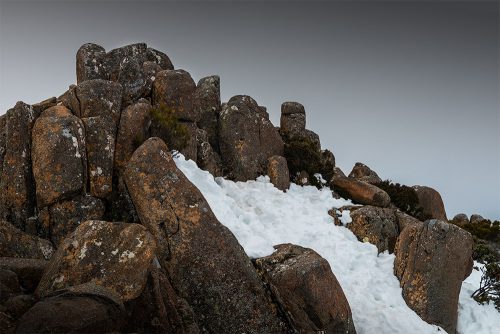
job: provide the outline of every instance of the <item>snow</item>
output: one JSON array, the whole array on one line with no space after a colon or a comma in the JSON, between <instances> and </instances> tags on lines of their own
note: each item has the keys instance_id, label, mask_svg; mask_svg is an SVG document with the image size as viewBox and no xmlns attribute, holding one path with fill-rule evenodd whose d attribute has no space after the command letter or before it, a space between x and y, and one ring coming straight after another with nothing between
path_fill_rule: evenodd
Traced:
<instances>
[{"instance_id":1,"label":"snow","mask_svg":"<svg viewBox=\"0 0 500 334\"><path fill-rule=\"evenodd\" d=\"M259 177L256 181L234 182L219 178L214 179L211 174L198 168L192 160L186 161L180 153L174 158L178 167L203 194L219 221L231 230L250 257L259 257L271 254L274 250L272 246L282 243L292 243L313 249L328 261L343 289L351 308L356 329L358 334L369 333L444 333L444 330L423 321L406 304L402 297L402 292L397 279L393 274L394 255L386 253L377 255L377 248L372 244L359 242L347 228L333 225L333 219L328 215L327 210L353 204L345 199L334 199L328 189L319 190L311 186L299 186L292 184L289 190L285 193L275 188L269 181L268 177ZM480 273L475 272L464 282L460 297L458 328L460 334L476 334L499 333L500 315L491 305L478 305L470 296L479 284ZM348 212L344 211L341 220L344 225L350 222Z\"/></svg>"}]
</instances>

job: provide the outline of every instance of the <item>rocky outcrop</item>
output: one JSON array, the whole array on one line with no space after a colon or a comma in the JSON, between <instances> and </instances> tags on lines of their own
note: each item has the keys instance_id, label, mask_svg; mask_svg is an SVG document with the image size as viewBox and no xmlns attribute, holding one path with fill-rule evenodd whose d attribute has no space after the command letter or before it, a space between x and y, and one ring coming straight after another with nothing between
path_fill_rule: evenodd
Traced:
<instances>
[{"instance_id":1,"label":"rocky outcrop","mask_svg":"<svg viewBox=\"0 0 500 334\"><path fill-rule=\"evenodd\" d=\"M144 227L137 224L115 223L100 221L87 221L79 226L70 236L61 243L57 251L52 258L37 288L37 295L44 298L54 291L86 283L92 283L107 288L117 294L122 301L126 301L139 297L146 283L147 274L155 253L156 247L154 240Z\"/></svg>"},{"instance_id":2,"label":"rocky outcrop","mask_svg":"<svg viewBox=\"0 0 500 334\"><path fill-rule=\"evenodd\" d=\"M96 44L90 43L86 43L79 48L76 55L76 68L77 84L86 80L101 79L105 80L109 79L109 69L107 64L106 53L104 48Z\"/></svg>"},{"instance_id":3,"label":"rocky outcrop","mask_svg":"<svg viewBox=\"0 0 500 334\"><path fill-rule=\"evenodd\" d=\"M280 130L290 135L301 135L306 129L306 118L305 109L303 105L297 102L283 102L281 107Z\"/></svg>"},{"instance_id":4,"label":"rocky outcrop","mask_svg":"<svg viewBox=\"0 0 500 334\"><path fill-rule=\"evenodd\" d=\"M198 167L209 172L214 176L223 176L222 165L220 157L214 150L212 145L210 144L208 136L206 131L202 129L197 129L196 140L197 138L197 158L196 160Z\"/></svg>"},{"instance_id":5,"label":"rocky outcrop","mask_svg":"<svg viewBox=\"0 0 500 334\"><path fill-rule=\"evenodd\" d=\"M441 326L449 333L456 333L458 301L462 282L472 271L472 251L473 241L470 234L457 226L438 220L429 220L424 223L412 224L407 226L401 233L397 242L395 251L396 257L394 265L394 272L400 281L405 301L424 321Z\"/></svg>"},{"instance_id":6,"label":"rocky outcrop","mask_svg":"<svg viewBox=\"0 0 500 334\"><path fill-rule=\"evenodd\" d=\"M157 239L158 253L161 266L166 269L173 287L193 308L198 326L209 332L225 333L244 332L250 333L269 332L281 332L283 328L272 305L267 299L264 289L249 259L231 232L218 221L198 189L177 168L169 153L168 147L158 138L150 138L134 153L124 174L124 179L141 221Z\"/></svg>"},{"instance_id":7,"label":"rocky outcrop","mask_svg":"<svg viewBox=\"0 0 500 334\"><path fill-rule=\"evenodd\" d=\"M274 296L283 308L295 331L299 333L356 333L351 313L350 307L341 287L331 269L327 261L313 250L290 244L282 244L274 247L276 250L272 255L254 260L255 264L264 280L269 286Z\"/></svg>"},{"instance_id":8,"label":"rocky outcrop","mask_svg":"<svg viewBox=\"0 0 500 334\"><path fill-rule=\"evenodd\" d=\"M215 75L200 79L198 82L195 93L195 112L198 116L197 126L206 131L208 141L215 152L219 152L218 131L218 118L221 110L220 87L220 80L219 76Z\"/></svg>"},{"instance_id":9,"label":"rocky outcrop","mask_svg":"<svg viewBox=\"0 0 500 334\"><path fill-rule=\"evenodd\" d=\"M444 204L440 195L435 189L429 187L423 186L412 186L418 198L418 208L422 210L422 215L428 219L435 219L447 221L447 218L445 209Z\"/></svg>"},{"instance_id":10,"label":"rocky outcrop","mask_svg":"<svg viewBox=\"0 0 500 334\"><path fill-rule=\"evenodd\" d=\"M283 156L283 142L278 132L269 120L268 114L259 107L255 100L248 96L239 95L231 98L228 103L224 106L220 115L219 124L219 141L222 160L224 168L229 177L237 181L243 181L255 179L257 176L266 174L267 168L267 159L274 155Z\"/></svg>"},{"instance_id":11,"label":"rocky outcrop","mask_svg":"<svg viewBox=\"0 0 500 334\"><path fill-rule=\"evenodd\" d=\"M290 185L290 178L286 159L281 156L273 156L268 159L267 173L269 177L272 184L277 188L283 191L288 189Z\"/></svg>"},{"instance_id":12,"label":"rocky outcrop","mask_svg":"<svg viewBox=\"0 0 500 334\"><path fill-rule=\"evenodd\" d=\"M121 84L111 81L98 79L81 82L75 89L76 98L79 104L79 110L72 110L79 118L97 117L110 117L117 124L120 118L122 93L123 90Z\"/></svg>"},{"instance_id":13,"label":"rocky outcrop","mask_svg":"<svg viewBox=\"0 0 500 334\"><path fill-rule=\"evenodd\" d=\"M0 270L7 270L15 273L22 289L28 293L33 293L35 290L39 282L48 263L48 261L43 259L32 259L9 257L0 257Z\"/></svg>"},{"instance_id":14,"label":"rocky outcrop","mask_svg":"<svg viewBox=\"0 0 500 334\"><path fill-rule=\"evenodd\" d=\"M380 188L365 182L359 181L355 179L341 176L336 176L331 180L331 185L336 192L345 198L349 198L360 204L370 205L380 207L386 207L390 205L391 200L388 194Z\"/></svg>"},{"instance_id":15,"label":"rocky outcrop","mask_svg":"<svg viewBox=\"0 0 500 334\"><path fill-rule=\"evenodd\" d=\"M468 223L469 223L469 219L467 215L462 213L460 214L458 214L453 217L452 221L455 225L462 226Z\"/></svg>"},{"instance_id":16,"label":"rocky outcrop","mask_svg":"<svg viewBox=\"0 0 500 334\"><path fill-rule=\"evenodd\" d=\"M369 167L364 164L360 162L356 162L356 163L349 175L350 178L354 178L361 181L368 183L375 184L379 182L382 182L382 180L375 171L371 170Z\"/></svg>"},{"instance_id":17,"label":"rocky outcrop","mask_svg":"<svg viewBox=\"0 0 500 334\"><path fill-rule=\"evenodd\" d=\"M54 251L52 244L46 240L26 233L18 229L8 222L0 220L0 253L2 257L34 258L37 259L50 259Z\"/></svg>"},{"instance_id":18,"label":"rocky outcrop","mask_svg":"<svg viewBox=\"0 0 500 334\"><path fill-rule=\"evenodd\" d=\"M476 224L480 222L485 220L484 217L478 214L472 214L470 218L470 223L472 224Z\"/></svg>"}]
</instances>

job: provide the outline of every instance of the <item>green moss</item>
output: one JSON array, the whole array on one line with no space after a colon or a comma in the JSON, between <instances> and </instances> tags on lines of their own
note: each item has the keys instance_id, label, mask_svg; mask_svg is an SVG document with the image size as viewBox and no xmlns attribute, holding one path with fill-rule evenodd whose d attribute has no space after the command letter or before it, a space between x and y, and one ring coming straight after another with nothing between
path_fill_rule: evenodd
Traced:
<instances>
[{"instance_id":1,"label":"green moss","mask_svg":"<svg viewBox=\"0 0 500 334\"><path fill-rule=\"evenodd\" d=\"M165 141L169 148L174 149L179 151L185 148L189 139L189 132L187 127L179 121L179 120L175 115L174 111L164 105L160 105L151 109L152 128L154 129L155 135Z\"/></svg>"},{"instance_id":2,"label":"green moss","mask_svg":"<svg viewBox=\"0 0 500 334\"><path fill-rule=\"evenodd\" d=\"M421 207L420 208L418 197L416 191L411 187L405 186L398 183L392 183L389 179L381 182L375 183L374 185L383 190L390 196L391 202L395 205L402 211L418 219L423 221L430 218L425 216Z\"/></svg>"}]
</instances>

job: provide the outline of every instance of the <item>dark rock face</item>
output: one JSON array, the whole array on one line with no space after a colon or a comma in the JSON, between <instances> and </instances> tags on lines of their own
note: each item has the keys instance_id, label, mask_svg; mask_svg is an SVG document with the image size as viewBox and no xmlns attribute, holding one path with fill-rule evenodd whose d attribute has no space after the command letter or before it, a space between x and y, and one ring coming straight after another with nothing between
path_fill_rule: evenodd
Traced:
<instances>
[{"instance_id":1,"label":"dark rock face","mask_svg":"<svg viewBox=\"0 0 500 334\"><path fill-rule=\"evenodd\" d=\"M54 251L52 244L48 241L35 236L30 235L18 229L8 222L0 220L0 253L2 257L34 258L37 259L50 259Z\"/></svg>"},{"instance_id":2,"label":"dark rock face","mask_svg":"<svg viewBox=\"0 0 500 334\"><path fill-rule=\"evenodd\" d=\"M353 322L350 307L341 287L326 260L312 250L291 244L275 245L276 250L272 255L257 259L255 263L265 282L270 285L271 291L284 309L295 331L299 333L356 333Z\"/></svg>"},{"instance_id":3,"label":"dark rock face","mask_svg":"<svg viewBox=\"0 0 500 334\"><path fill-rule=\"evenodd\" d=\"M278 132L269 120L267 114L262 112L257 103L251 97L239 95L232 97L224 107L220 115L219 124L219 141L223 166L231 178L237 181L243 181L255 179L257 176L265 174L267 169L267 159L274 155L283 156L283 142Z\"/></svg>"},{"instance_id":4,"label":"dark rock face","mask_svg":"<svg viewBox=\"0 0 500 334\"><path fill-rule=\"evenodd\" d=\"M122 95L122 86L118 83L111 81L98 79L81 82L76 88L76 93L80 106L79 114L77 111L76 115L82 118L94 117L101 116L101 117L110 116L115 122L116 125L120 118L121 103Z\"/></svg>"},{"instance_id":5,"label":"dark rock face","mask_svg":"<svg viewBox=\"0 0 500 334\"><path fill-rule=\"evenodd\" d=\"M82 121L63 106L56 106L46 110L37 120L33 128L32 137L33 145L32 150L33 172L36 183L36 194L38 207L42 208L62 199L68 198L76 194L83 192L86 180L86 159L84 129Z\"/></svg>"},{"instance_id":6,"label":"dark rock face","mask_svg":"<svg viewBox=\"0 0 500 334\"><path fill-rule=\"evenodd\" d=\"M138 297L142 291L146 282L149 267L153 259L156 247L154 240L144 227L138 224L112 223L101 221L87 221L82 224L66 239L60 245L50 262L37 288L37 296L44 297L57 290L90 282L109 289L118 295L122 301L127 301Z\"/></svg>"},{"instance_id":7,"label":"dark rock face","mask_svg":"<svg viewBox=\"0 0 500 334\"><path fill-rule=\"evenodd\" d=\"M198 167L205 170L210 172L214 176L223 176L220 156L214 151L209 141L206 131L201 129L197 129L197 163Z\"/></svg>"},{"instance_id":8,"label":"dark rock face","mask_svg":"<svg viewBox=\"0 0 500 334\"><path fill-rule=\"evenodd\" d=\"M106 54L105 49L98 45L92 43L88 43L81 46L76 55L76 66L77 84L87 80L99 79L108 80L109 78L109 69L107 65Z\"/></svg>"},{"instance_id":9,"label":"dark rock face","mask_svg":"<svg viewBox=\"0 0 500 334\"><path fill-rule=\"evenodd\" d=\"M275 187L283 191L288 189L290 185L290 178L286 159L281 156L273 156L268 159L268 163L267 172L271 182Z\"/></svg>"},{"instance_id":10,"label":"dark rock face","mask_svg":"<svg viewBox=\"0 0 500 334\"><path fill-rule=\"evenodd\" d=\"M452 218L453 223L459 226L462 226L468 223L469 223L469 219L467 215L462 213L460 214L455 215L453 219Z\"/></svg>"},{"instance_id":11,"label":"dark rock face","mask_svg":"<svg viewBox=\"0 0 500 334\"><path fill-rule=\"evenodd\" d=\"M24 228L26 219L34 214L35 190L31 165L31 147L30 134L37 115L33 109L28 105L22 102L18 102L15 107L7 111L5 118L4 136L5 140L5 149L3 153L3 164L0 179L0 207L2 214L2 218L9 220L16 226L20 228Z\"/></svg>"},{"instance_id":12,"label":"dark rock face","mask_svg":"<svg viewBox=\"0 0 500 334\"><path fill-rule=\"evenodd\" d=\"M442 327L449 333L456 333L458 300L462 282L470 273L472 269L472 251L473 241L470 234L457 226L438 220L429 220L424 223L408 225L399 236L395 251L396 257L394 265L394 271L400 282L403 292L403 296L407 304L425 321Z\"/></svg>"},{"instance_id":13,"label":"dark rock face","mask_svg":"<svg viewBox=\"0 0 500 334\"><path fill-rule=\"evenodd\" d=\"M52 97L35 104L32 105L33 110L36 115L39 115L45 110L56 105L57 105L57 99L56 97Z\"/></svg>"},{"instance_id":14,"label":"dark rock face","mask_svg":"<svg viewBox=\"0 0 500 334\"><path fill-rule=\"evenodd\" d=\"M299 103L295 102L284 102L281 106L281 110L280 127L281 131L293 135L301 134L305 131L306 127L306 118L305 109L303 105Z\"/></svg>"},{"instance_id":15,"label":"dark rock face","mask_svg":"<svg viewBox=\"0 0 500 334\"><path fill-rule=\"evenodd\" d=\"M197 124L199 128L205 130L208 137L208 142L217 153L219 149L218 136L218 117L221 110L220 89L220 77L215 75L200 79L198 82L195 93L195 111L198 115L198 120Z\"/></svg>"},{"instance_id":16,"label":"dark rock face","mask_svg":"<svg viewBox=\"0 0 500 334\"><path fill-rule=\"evenodd\" d=\"M173 70L174 68L168 56L164 53L153 48L148 47L146 50L146 57L148 61L150 61L154 62L160 66L162 70Z\"/></svg>"},{"instance_id":17,"label":"dark rock face","mask_svg":"<svg viewBox=\"0 0 500 334\"><path fill-rule=\"evenodd\" d=\"M353 200L357 203L381 207L387 207L390 203L390 197L385 191L371 184L347 177L337 176L332 179L331 184L336 192L342 196Z\"/></svg>"},{"instance_id":18,"label":"dark rock face","mask_svg":"<svg viewBox=\"0 0 500 334\"><path fill-rule=\"evenodd\" d=\"M24 314L27 310L31 308L35 302L33 295L24 294L20 294L12 297L7 300L4 304L5 308L7 309L7 313L15 319L17 319Z\"/></svg>"},{"instance_id":19,"label":"dark rock face","mask_svg":"<svg viewBox=\"0 0 500 334\"><path fill-rule=\"evenodd\" d=\"M48 261L41 259L31 259L8 257L0 257L0 270L8 270L16 273L18 279L20 284L24 291L29 293L33 293L38 284L48 263Z\"/></svg>"},{"instance_id":20,"label":"dark rock face","mask_svg":"<svg viewBox=\"0 0 500 334\"><path fill-rule=\"evenodd\" d=\"M252 333L283 332L283 328L272 305L267 299L263 286L250 261L232 233L218 221L200 192L177 168L165 143L158 138L151 138L135 151L124 174L124 179L141 221L157 239L159 260L161 264L167 271L173 287L193 308L197 323L203 331L217 333L228 333L241 332Z\"/></svg>"},{"instance_id":21,"label":"dark rock face","mask_svg":"<svg viewBox=\"0 0 500 334\"><path fill-rule=\"evenodd\" d=\"M335 173L335 157L334 155L331 151L327 150L322 150L321 153L321 168L320 172L323 177L325 181L330 182L333 177Z\"/></svg>"},{"instance_id":22,"label":"dark rock face","mask_svg":"<svg viewBox=\"0 0 500 334\"><path fill-rule=\"evenodd\" d=\"M476 214L472 214L470 218L470 223L474 224L477 223L478 223L484 220L484 218L480 215Z\"/></svg>"},{"instance_id":23,"label":"dark rock face","mask_svg":"<svg viewBox=\"0 0 500 334\"><path fill-rule=\"evenodd\" d=\"M423 216L429 219L435 219L447 221L447 218L445 209L444 204L440 195L437 191L432 188L424 186L414 186L413 188L415 191L418 198L419 206L422 210Z\"/></svg>"},{"instance_id":24,"label":"dark rock face","mask_svg":"<svg viewBox=\"0 0 500 334\"><path fill-rule=\"evenodd\" d=\"M382 182L382 180L378 175L377 173L372 170L367 166L361 162L357 162L349 175L350 178L354 178L361 181L368 183L375 183Z\"/></svg>"}]
</instances>

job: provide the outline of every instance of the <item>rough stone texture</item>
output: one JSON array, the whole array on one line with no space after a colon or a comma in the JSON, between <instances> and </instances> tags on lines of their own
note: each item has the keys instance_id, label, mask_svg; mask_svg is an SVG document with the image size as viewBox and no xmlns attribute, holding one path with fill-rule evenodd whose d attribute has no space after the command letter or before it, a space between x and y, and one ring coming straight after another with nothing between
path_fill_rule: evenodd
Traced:
<instances>
[{"instance_id":1,"label":"rough stone texture","mask_svg":"<svg viewBox=\"0 0 500 334\"><path fill-rule=\"evenodd\" d=\"M122 63L130 59L137 61L141 65L148 60L146 55L147 51L147 45L144 43L136 43L114 49L108 52L107 57L108 65L110 69L110 76L111 80L115 79L119 76L122 69Z\"/></svg>"},{"instance_id":2,"label":"rough stone texture","mask_svg":"<svg viewBox=\"0 0 500 334\"><path fill-rule=\"evenodd\" d=\"M104 333L119 332L124 325L126 316L125 309L121 301L112 292L98 286L92 285L84 285L60 291L54 296L49 297L38 302L27 312L22 316L18 322L16 333Z\"/></svg>"},{"instance_id":3,"label":"rough stone texture","mask_svg":"<svg viewBox=\"0 0 500 334\"><path fill-rule=\"evenodd\" d=\"M42 208L64 198L68 198L83 191L86 180L86 160L84 128L80 119L73 115L65 106L55 106L44 111L34 125L32 133L32 146L33 172L36 183L36 195L38 208Z\"/></svg>"},{"instance_id":4,"label":"rough stone texture","mask_svg":"<svg viewBox=\"0 0 500 334\"><path fill-rule=\"evenodd\" d=\"M114 166L120 175L124 170L129 160L133 153L148 136L149 127L151 123L151 115L150 113L151 105L143 100L127 107L122 113L119 126L116 143L114 161Z\"/></svg>"},{"instance_id":5,"label":"rough stone texture","mask_svg":"<svg viewBox=\"0 0 500 334\"><path fill-rule=\"evenodd\" d=\"M48 260L38 259L30 259L7 257L0 257L0 269L5 270L9 270L15 272L21 285L25 292L30 293L34 291L38 284L48 263Z\"/></svg>"},{"instance_id":6,"label":"rough stone texture","mask_svg":"<svg viewBox=\"0 0 500 334\"><path fill-rule=\"evenodd\" d=\"M96 117L82 118L85 127L86 141L86 149L87 153L90 187L90 192L93 196L101 198L107 198L111 195L112 189L113 166L115 149L116 123L110 116L100 116Z\"/></svg>"},{"instance_id":7,"label":"rough stone texture","mask_svg":"<svg viewBox=\"0 0 500 334\"><path fill-rule=\"evenodd\" d=\"M301 333L356 333L349 304L338 281L332 271L328 262L313 250L290 244L275 245L276 250L272 255L257 259L255 263L265 282L269 284L272 292L286 313L296 332Z\"/></svg>"},{"instance_id":8,"label":"rough stone texture","mask_svg":"<svg viewBox=\"0 0 500 334\"><path fill-rule=\"evenodd\" d=\"M3 166L0 178L0 210L2 218L12 222L16 226L23 229L27 218L33 215L35 204L35 190L31 165L31 149L30 134L37 115L30 106L22 102L18 102L15 107L7 111L5 123L5 151L3 159Z\"/></svg>"},{"instance_id":9,"label":"rough stone texture","mask_svg":"<svg viewBox=\"0 0 500 334\"><path fill-rule=\"evenodd\" d=\"M390 197L385 191L371 184L346 177L336 176L332 178L331 184L335 191L345 198L349 198L358 203L367 205L371 205L381 207L387 207L390 203Z\"/></svg>"},{"instance_id":10,"label":"rough stone texture","mask_svg":"<svg viewBox=\"0 0 500 334\"><path fill-rule=\"evenodd\" d=\"M266 174L267 170L267 159L274 155L283 156L283 152L284 144L278 132L269 120L266 113L261 110L256 102L251 97L239 95L231 98L224 107L220 115L219 124L219 141L223 165L229 177L237 181L243 181L255 179L257 176Z\"/></svg>"},{"instance_id":11,"label":"rough stone texture","mask_svg":"<svg viewBox=\"0 0 500 334\"><path fill-rule=\"evenodd\" d=\"M17 319L24 314L27 310L31 308L35 302L33 295L25 294L21 294L9 298L4 304L7 310L7 313L15 319Z\"/></svg>"},{"instance_id":12,"label":"rough stone texture","mask_svg":"<svg viewBox=\"0 0 500 334\"><path fill-rule=\"evenodd\" d=\"M90 282L107 288L119 295L122 301L127 301L138 297L142 291L146 282L149 267L153 259L156 246L153 238L143 226L137 224L115 223L100 221L86 221L61 243L57 251L52 258L37 288L37 296L44 297L56 290Z\"/></svg>"},{"instance_id":13,"label":"rough stone texture","mask_svg":"<svg viewBox=\"0 0 500 334\"><path fill-rule=\"evenodd\" d=\"M97 79L81 82L76 88L76 95L81 109L75 114L82 118L101 116L111 116L117 126L120 116L122 93L122 86L118 83L111 81Z\"/></svg>"},{"instance_id":14,"label":"rough stone texture","mask_svg":"<svg viewBox=\"0 0 500 334\"><path fill-rule=\"evenodd\" d=\"M8 315L4 312L0 311L0 332L2 333L9 334L14 333L15 327L15 323L13 319Z\"/></svg>"},{"instance_id":15,"label":"rough stone texture","mask_svg":"<svg viewBox=\"0 0 500 334\"><path fill-rule=\"evenodd\" d=\"M304 107L302 104L295 102L284 102L281 106L280 129L290 135L302 134L306 128L306 116Z\"/></svg>"},{"instance_id":16,"label":"rough stone texture","mask_svg":"<svg viewBox=\"0 0 500 334\"><path fill-rule=\"evenodd\" d=\"M109 70L107 64L105 49L97 44L90 43L86 43L79 48L76 55L76 66L77 84L87 80L99 79L108 80L109 78Z\"/></svg>"},{"instance_id":17,"label":"rough stone texture","mask_svg":"<svg viewBox=\"0 0 500 334\"><path fill-rule=\"evenodd\" d=\"M379 253L386 251L393 254L395 245L399 232L398 218L395 213L395 210L370 206L364 206L350 213L352 219L351 223L346 226L353 232L360 241L373 243L377 248Z\"/></svg>"},{"instance_id":18,"label":"rough stone texture","mask_svg":"<svg viewBox=\"0 0 500 334\"><path fill-rule=\"evenodd\" d=\"M428 219L437 219L447 221L447 218L445 209L444 204L440 195L437 191L432 188L424 186L413 186L413 190L414 189L418 198L419 203L418 207L422 209L422 214Z\"/></svg>"},{"instance_id":19,"label":"rough stone texture","mask_svg":"<svg viewBox=\"0 0 500 334\"><path fill-rule=\"evenodd\" d=\"M325 181L330 182L333 177L335 173L335 157L333 153L331 151L327 150L322 150L321 153L321 171L320 169L321 174Z\"/></svg>"},{"instance_id":20,"label":"rough stone texture","mask_svg":"<svg viewBox=\"0 0 500 334\"><path fill-rule=\"evenodd\" d=\"M267 173L269 177L272 184L277 188L284 191L288 189L290 185L290 177L288 169L287 162L285 158L281 156L273 156L268 159Z\"/></svg>"},{"instance_id":21,"label":"rough stone texture","mask_svg":"<svg viewBox=\"0 0 500 334\"><path fill-rule=\"evenodd\" d=\"M368 183L375 183L382 182L382 180L378 175L377 173L372 170L367 166L364 164L360 162L356 162L355 165L349 175L350 178L354 178L361 181Z\"/></svg>"},{"instance_id":22,"label":"rough stone texture","mask_svg":"<svg viewBox=\"0 0 500 334\"><path fill-rule=\"evenodd\" d=\"M142 70L145 82L144 85L142 95L144 97L150 97L152 90L153 84L156 78L157 73L158 73L163 70L160 65L159 65L155 62L151 61L147 61L142 64Z\"/></svg>"},{"instance_id":23,"label":"rough stone texture","mask_svg":"<svg viewBox=\"0 0 500 334\"><path fill-rule=\"evenodd\" d=\"M122 105L127 106L146 94L146 90L148 85L148 81L143 70L143 64L138 59L126 57L120 63L120 69L115 78L111 73L111 80L120 83L123 89L122 100Z\"/></svg>"},{"instance_id":24,"label":"rough stone texture","mask_svg":"<svg viewBox=\"0 0 500 334\"><path fill-rule=\"evenodd\" d=\"M158 138L151 138L135 151L124 174L124 179L141 221L150 231L156 237L160 264L167 270L173 287L193 308L196 316L196 321L202 331L214 333L254 333L283 332L283 328L265 294L264 288L249 259L230 231L218 221L200 192L176 166L165 143Z\"/></svg>"},{"instance_id":25,"label":"rough stone texture","mask_svg":"<svg viewBox=\"0 0 500 334\"><path fill-rule=\"evenodd\" d=\"M196 85L189 73L183 70L165 70L158 73L153 84L152 97L153 106L158 106L163 105L167 108L173 111L175 117L182 121L192 122L196 121L198 116L194 109L194 93L196 89Z\"/></svg>"},{"instance_id":26,"label":"rough stone texture","mask_svg":"<svg viewBox=\"0 0 500 334\"><path fill-rule=\"evenodd\" d=\"M173 70L174 68L168 56L164 53L153 48L148 47L146 51L146 57L148 61L152 61L159 65L163 70Z\"/></svg>"},{"instance_id":27,"label":"rough stone texture","mask_svg":"<svg viewBox=\"0 0 500 334\"><path fill-rule=\"evenodd\" d=\"M214 151L212 146L208 141L208 137L206 131L201 129L197 129L197 135L196 133L197 143L197 163L198 167L204 170L208 171L214 176L223 176L220 156Z\"/></svg>"},{"instance_id":28,"label":"rough stone texture","mask_svg":"<svg viewBox=\"0 0 500 334\"><path fill-rule=\"evenodd\" d=\"M105 211L105 203L100 199L87 194L86 195L78 196L71 199L56 203L50 206L49 211L49 216L48 229L51 241L57 246L68 234L72 232L83 222L90 220L98 220L103 218Z\"/></svg>"},{"instance_id":29,"label":"rough stone texture","mask_svg":"<svg viewBox=\"0 0 500 334\"><path fill-rule=\"evenodd\" d=\"M57 105L57 98L55 97L51 97L51 98L44 100L38 103L32 105L33 110L36 115L39 115L45 110L56 105Z\"/></svg>"},{"instance_id":30,"label":"rough stone texture","mask_svg":"<svg viewBox=\"0 0 500 334\"><path fill-rule=\"evenodd\" d=\"M71 110L73 114L80 117L81 113L80 110L80 103L77 97L77 86L75 85L70 85L67 91L57 98L57 104L60 105L64 106L70 110Z\"/></svg>"},{"instance_id":31,"label":"rough stone texture","mask_svg":"<svg viewBox=\"0 0 500 334\"><path fill-rule=\"evenodd\" d=\"M208 137L208 142L217 153L219 149L218 136L218 116L221 110L220 89L220 77L215 75L200 79L198 82L195 93L195 111L198 115L198 120L197 124L199 128L205 130Z\"/></svg>"},{"instance_id":32,"label":"rough stone texture","mask_svg":"<svg viewBox=\"0 0 500 334\"><path fill-rule=\"evenodd\" d=\"M0 220L0 253L2 257L34 258L39 259L50 259L54 251L52 244L47 240L34 236L28 234L18 229L8 222Z\"/></svg>"},{"instance_id":33,"label":"rough stone texture","mask_svg":"<svg viewBox=\"0 0 500 334\"><path fill-rule=\"evenodd\" d=\"M6 121L7 119L6 114L0 116L0 176L3 168L3 163L6 150ZM1 183L1 178L0 180L0 185Z\"/></svg>"},{"instance_id":34,"label":"rough stone texture","mask_svg":"<svg viewBox=\"0 0 500 334\"><path fill-rule=\"evenodd\" d=\"M184 147L179 150L185 157L185 158L190 160L197 161L197 154L198 142L197 137L198 129L195 123L191 122L180 122L180 125L185 127L187 131L187 140ZM180 144L176 143L175 137L173 139L172 148L180 147Z\"/></svg>"},{"instance_id":35,"label":"rough stone texture","mask_svg":"<svg viewBox=\"0 0 500 334\"><path fill-rule=\"evenodd\" d=\"M452 218L453 223L459 226L462 226L468 223L469 223L469 219L467 215L463 213L462 213L455 215L453 219ZM473 214L471 217L474 216Z\"/></svg>"},{"instance_id":36,"label":"rough stone texture","mask_svg":"<svg viewBox=\"0 0 500 334\"><path fill-rule=\"evenodd\" d=\"M473 240L470 234L457 226L437 220L429 220L424 223L408 225L401 233L397 243L395 251L396 257L394 265L394 272L400 281L406 303L425 321L441 326L449 333L456 333L458 300L462 282L470 273L472 269L472 252Z\"/></svg>"},{"instance_id":37,"label":"rough stone texture","mask_svg":"<svg viewBox=\"0 0 500 334\"><path fill-rule=\"evenodd\" d=\"M481 215L477 214L472 214L470 218L470 224L471 222L473 224L478 223L484 220L484 219Z\"/></svg>"}]
</instances>

